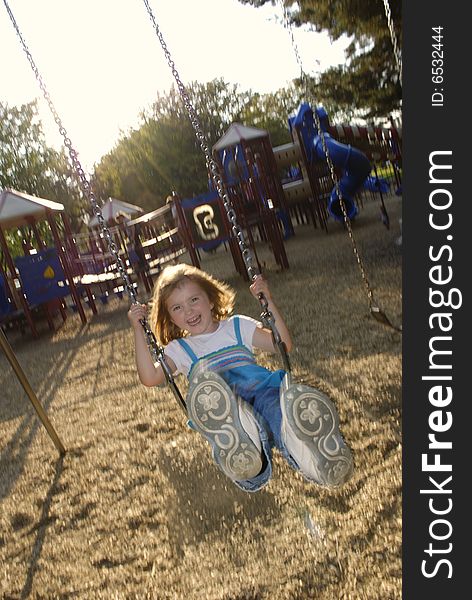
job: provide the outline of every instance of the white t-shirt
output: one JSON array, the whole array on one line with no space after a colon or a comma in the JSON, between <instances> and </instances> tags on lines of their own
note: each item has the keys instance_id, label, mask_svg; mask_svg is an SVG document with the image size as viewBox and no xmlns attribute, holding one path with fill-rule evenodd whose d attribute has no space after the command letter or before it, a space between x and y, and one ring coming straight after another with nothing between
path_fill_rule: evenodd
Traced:
<instances>
[{"instance_id":1,"label":"white t-shirt","mask_svg":"<svg viewBox=\"0 0 472 600\"><path fill-rule=\"evenodd\" d=\"M196 355L199 358L223 348L238 344L234 327L234 320L236 316L239 318L241 337L243 343L251 352L253 348L252 342L254 333L257 326L261 326L260 322L250 317L242 315L235 315L225 320L219 321L217 330L211 333L185 337L185 341ZM192 364L192 360L176 339L171 341L164 349L164 354L174 362L176 366L176 370L173 375L181 373L187 376L190 370Z\"/></svg>"}]
</instances>

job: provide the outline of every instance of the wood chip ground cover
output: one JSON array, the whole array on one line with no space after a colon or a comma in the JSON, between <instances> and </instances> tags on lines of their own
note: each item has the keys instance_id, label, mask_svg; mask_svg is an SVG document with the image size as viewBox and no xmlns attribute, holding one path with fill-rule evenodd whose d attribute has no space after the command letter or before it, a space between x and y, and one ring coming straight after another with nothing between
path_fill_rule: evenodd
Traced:
<instances>
[{"instance_id":1,"label":"wood chip ground cover","mask_svg":"<svg viewBox=\"0 0 472 600\"><path fill-rule=\"evenodd\" d=\"M137 379L126 300L113 299L83 326L74 313L52 334L44 323L39 340L13 332L8 335L15 354L68 451L61 460L4 356L0 354L0 596L5 599L132 599L287 600L312 598L322 600L393 600L401 598L401 335L369 318L365 290L344 227L331 222L329 235L310 225L297 225L296 236L285 243L291 269L280 273L266 247L257 247L275 298L292 331L295 344L292 360L295 375L328 393L338 408L344 437L353 450L356 468L350 483L335 491L307 483L274 452L274 475L269 485L257 494L245 494L229 483L212 462L207 444L185 425L185 417L168 389L145 389ZM392 195L385 200L391 219L390 231L380 223L378 200L367 200L353 228L377 301L394 323L401 324L401 248L394 243L399 234L400 200ZM202 255L202 267L228 281L238 291L237 310L258 318L259 308L241 277L235 275L230 255L221 246L217 253ZM280 368L279 357L260 354L260 361L270 368ZM187 384L177 381L184 393Z\"/></svg>"}]
</instances>

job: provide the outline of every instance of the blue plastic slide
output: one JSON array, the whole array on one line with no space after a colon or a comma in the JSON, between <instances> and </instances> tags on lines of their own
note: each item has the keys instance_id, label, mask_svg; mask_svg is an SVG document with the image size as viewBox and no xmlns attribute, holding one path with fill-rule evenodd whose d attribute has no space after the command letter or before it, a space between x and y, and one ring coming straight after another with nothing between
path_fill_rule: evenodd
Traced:
<instances>
[{"instance_id":1,"label":"blue plastic slide","mask_svg":"<svg viewBox=\"0 0 472 600\"><path fill-rule=\"evenodd\" d=\"M320 121L320 125L329 155L334 166L342 171L342 175L339 181L339 186L349 219L353 219L359 211L354 201L354 194L359 190L370 173L372 168L369 160L365 154L350 145L343 144L333 139L327 131L329 124L327 112L322 106L315 109ZM290 126L298 126L301 131L306 148L313 151L308 153L309 160L326 160L326 156L318 129L313 118L313 112L308 103L302 103L299 108L296 117L290 120ZM337 192L333 187L328 204L328 212L336 220L342 222L344 219Z\"/></svg>"}]
</instances>

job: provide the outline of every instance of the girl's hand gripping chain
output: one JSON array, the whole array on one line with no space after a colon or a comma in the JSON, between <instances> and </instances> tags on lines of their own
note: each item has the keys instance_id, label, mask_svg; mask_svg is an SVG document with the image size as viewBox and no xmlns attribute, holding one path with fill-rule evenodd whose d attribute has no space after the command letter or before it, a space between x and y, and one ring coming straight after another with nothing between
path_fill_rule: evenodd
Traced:
<instances>
[{"instance_id":1,"label":"girl's hand gripping chain","mask_svg":"<svg viewBox=\"0 0 472 600\"><path fill-rule=\"evenodd\" d=\"M141 324L141 320L147 317L147 309L146 305L135 303L130 306L128 313L128 318L133 328L134 329L138 329L142 328Z\"/></svg>"},{"instance_id":2,"label":"girl's hand gripping chain","mask_svg":"<svg viewBox=\"0 0 472 600\"><path fill-rule=\"evenodd\" d=\"M262 275L257 275L250 286L250 290L253 296L257 299L259 299L259 294L263 293L269 304L272 300L269 287L267 282Z\"/></svg>"},{"instance_id":3,"label":"girl's hand gripping chain","mask_svg":"<svg viewBox=\"0 0 472 600\"><path fill-rule=\"evenodd\" d=\"M128 318L132 326L135 340L136 356L136 363L139 377L141 382L146 386L151 387L164 384L166 379L162 366L159 365L155 366L148 348L141 320L147 317L147 306L139 303L135 303L130 306L128 313ZM175 364L168 358L167 363L172 372L175 370Z\"/></svg>"},{"instance_id":4,"label":"girl's hand gripping chain","mask_svg":"<svg viewBox=\"0 0 472 600\"><path fill-rule=\"evenodd\" d=\"M281 339L285 345L287 352L290 352L293 346L291 336L283 318L280 313L272 298L268 283L262 275L257 275L250 286L250 292L256 299L260 300L259 296L262 292L267 302L267 309L273 316L274 322ZM253 342L254 346L266 351L273 352L277 350L274 346L272 332L265 328L258 328L254 335Z\"/></svg>"}]
</instances>

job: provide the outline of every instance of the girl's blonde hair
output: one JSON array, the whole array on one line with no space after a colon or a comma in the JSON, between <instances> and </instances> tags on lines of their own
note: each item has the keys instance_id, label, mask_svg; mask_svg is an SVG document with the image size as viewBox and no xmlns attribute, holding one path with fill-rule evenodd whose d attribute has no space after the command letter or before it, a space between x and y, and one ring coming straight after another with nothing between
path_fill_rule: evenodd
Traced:
<instances>
[{"instance_id":1,"label":"girl's blonde hair","mask_svg":"<svg viewBox=\"0 0 472 600\"><path fill-rule=\"evenodd\" d=\"M222 320L228 317L234 309L235 292L231 287L215 278L209 274L193 266L184 263L165 267L155 284L150 317L151 326L160 343L164 345L168 344L171 340L183 337L186 331L179 329L172 321L167 306L167 301L171 293L187 280L197 283L206 294L213 305L212 313L215 320Z\"/></svg>"}]
</instances>

